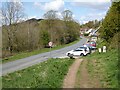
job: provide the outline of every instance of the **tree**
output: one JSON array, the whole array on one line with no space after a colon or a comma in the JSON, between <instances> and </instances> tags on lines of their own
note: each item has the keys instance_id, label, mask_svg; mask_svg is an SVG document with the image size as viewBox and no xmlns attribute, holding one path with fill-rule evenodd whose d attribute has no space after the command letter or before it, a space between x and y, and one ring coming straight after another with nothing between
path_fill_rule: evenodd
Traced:
<instances>
[{"instance_id":1,"label":"tree","mask_svg":"<svg viewBox=\"0 0 120 90\"><path fill-rule=\"evenodd\" d=\"M9 46L8 44L9 47L9 50L12 55L13 49L13 45L15 38L15 33L17 32L18 28L17 23L21 21L24 16L22 5L18 2L13 2L9 1L11 2L2 2L2 9L1 7L2 15L3 18L2 19L2 24L5 25L6 25L5 31L6 30L7 30L8 42Z\"/></svg>"},{"instance_id":2,"label":"tree","mask_svg":"<svg viewBox=\"0 0 120 90\"><path fill-rule=\"evenodd\" d=\"M73 20L73 16L72 18L73 14L70 10L66 10L62 12L63 19L64 21L68 21Z\"/></svg>"},{"instance_id":3,"label":"tree","mask_svg":"<svg viewBox=\"0 0 120 90\"><path fill-rule=\"evenodd\" d=\"M57 19L57 13L56 15L57 11L51 10L49 11L44 14L44 18L47 19L53 20Z\"/></svg>"},{"instance_id":4,"label":"tree","mask_svg":"<svg viewBox=\"0 0 120 90\"><path fill-rule=\"evenodd\" d=\"M47 30L41 30L40 33L40 39L43 44L44 48L47 44L48 46L48 42L50 41L50 36Z\"/></svg>"},{"instance_id":5,"label":"tree","mask_svg":"<svg viewBox=\"0 0 120 90\"><path fill-rule=\"evenodd\" d=\"M120 15L120 2L113 2L112 5L107 13L107 16L106 14L105 18L102 23L102 26L99 31L100 33L100 35L105 41L110 42L113 36L120 31L120 27L119 29L120 25L120 17L119 19Z\"/></svg>"},{"instance_id":6,"label":"tree","mask_svg":"<svg viewBox=\"0 0 120 90\"><path fill-rule=\"evenodd\" d=\"M49 27L50 39L53 43L54 37L54 32L53 34L54 30L53 32L54 28L53 28L55 24L55 22L58 18L57 17L57 13L56 15L57 11L51 10L49 11L44 14L44 18L46 19L47 23L47 24Z\"/></svg>"},{"instance_id":7,"label":"tree","mask_svg":"<svg viewBox=\"0 0 120 90\"><path fill-rule=\"evenodd\" d=\"M65 34L64 35L64 39L60 39L66 43L69 43L77 39L77 38L79 34L79 28L80 28L78 24L79 23L77 23L74 21L72 15L73 17L73 13L69 10L66 10L62 12L63 20L65 24L65 29L64 30Z\"/></svg>"}]
</instances>

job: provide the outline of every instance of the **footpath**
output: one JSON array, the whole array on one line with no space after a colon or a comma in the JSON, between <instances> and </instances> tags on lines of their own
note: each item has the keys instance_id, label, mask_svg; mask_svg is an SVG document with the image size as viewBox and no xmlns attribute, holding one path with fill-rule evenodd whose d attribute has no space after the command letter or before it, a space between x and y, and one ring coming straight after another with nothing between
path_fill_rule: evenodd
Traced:
<instances>
[{"instance_id":1,"label":"footpath","mask_svg":"<svg viewBox=\"0 0 120 90\"><path fill-rule=\"evenodd\" d=\"M63 84L63 88L100 88L101 87L100 84L99 80L96 78L98 77L92 78L91 79L89 74L86 65L87 67L87 62L89 61L77 58L73 64L71 65L67 74L65 77ZM80 71L80 75L78 77L77 72Z\"/></svg>"}]
</instances>

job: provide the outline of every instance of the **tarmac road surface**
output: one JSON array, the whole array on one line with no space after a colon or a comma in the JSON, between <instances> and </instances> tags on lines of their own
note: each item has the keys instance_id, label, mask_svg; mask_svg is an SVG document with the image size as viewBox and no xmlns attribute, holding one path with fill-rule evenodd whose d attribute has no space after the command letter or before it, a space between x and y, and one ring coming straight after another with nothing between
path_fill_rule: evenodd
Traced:
<instances>
[{"instance_id":1,"label":"tarmac road surface","mask_svg":"<svg viewBox=\"0 0 120 90\"><path fill-rule=\"evenodd\" d=\"M14 72L15 71L21 70L27 68L31 66L47 60L49 59L47 58L56 58L65 57L66 56L65 53L82 45L85 43L86 43L87 39L86 38L82 38L79 42L73 45L67 47L61 48L63 49L56 50L49 52L44 53L36 55L35 55L21 59L9 62L4 64L0 64L0 68L2 65L2 68L0 72L0 76L1 74L2 76L7 74L10 73Z\"/></svg>"}]
</instances>

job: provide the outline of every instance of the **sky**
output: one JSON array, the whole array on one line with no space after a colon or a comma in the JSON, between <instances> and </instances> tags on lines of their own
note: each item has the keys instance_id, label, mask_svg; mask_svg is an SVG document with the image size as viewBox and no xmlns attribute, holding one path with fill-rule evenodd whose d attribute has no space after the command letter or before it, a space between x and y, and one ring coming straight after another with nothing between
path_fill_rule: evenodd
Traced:
<instances>
[{"instance_id":1,"label":"sky","mask_svg":"<svg viewBox=\"0 0 120 90\"><path fill-rule=\"evenodd\" d=\"M111 4L110 0L11 0L14 2L19 2L19 3L24 9L24 11L27 17L27 19L35 18L39 19L44 17L43 16L46 12L50 10L54 10L58 11L57 14L60 18L62 17L61 12L65 11L63 10L68 10L72 11L73 15L73 18L78 22L81 24L85 23L89 21L97 19L98 20L100 20L105 17L106 14L108 10L111 5ZM2 1L5 2L5 0Z\"/></svg>"}]
</instances>

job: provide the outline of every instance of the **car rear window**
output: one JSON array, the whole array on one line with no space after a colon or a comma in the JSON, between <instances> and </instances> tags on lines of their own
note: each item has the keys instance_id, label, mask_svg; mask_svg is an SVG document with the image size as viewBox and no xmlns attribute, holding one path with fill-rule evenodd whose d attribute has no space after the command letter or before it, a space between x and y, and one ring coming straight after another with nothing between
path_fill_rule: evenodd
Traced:
<instances>
[{"instance_id":1,"label":"car rear window","mask_svg":"<svg viewBox=\"0 0 120 90\"><path fill-rule=\"evenodd\" d=\"M83 51L83 49L75 49L75 51Z\"/></svg>"},{"instance_id":2,"label":"car rear window","mask_svg":"<svg viewBox=\"0 0 120 90\"><path fill-rule=\"evenodd\" d=\"M91 44L95 44L95 42L91 42Z\"/></svg>"}]
</instances>

